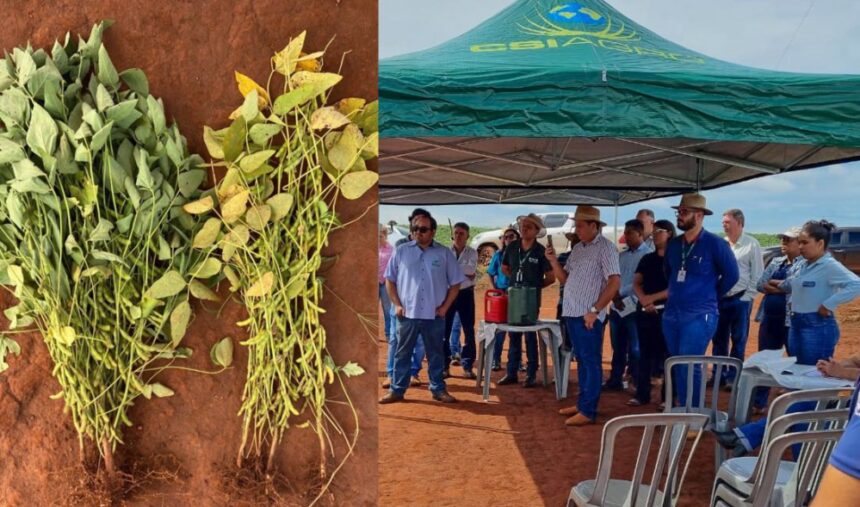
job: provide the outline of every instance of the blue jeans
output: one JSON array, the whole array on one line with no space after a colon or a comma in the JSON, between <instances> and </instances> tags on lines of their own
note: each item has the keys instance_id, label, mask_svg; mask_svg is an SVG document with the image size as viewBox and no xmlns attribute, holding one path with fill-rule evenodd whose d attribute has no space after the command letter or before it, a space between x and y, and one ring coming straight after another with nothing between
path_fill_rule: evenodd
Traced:
<instances>
[{"instance_id":1,"label":"blue jeans","mask_svg":"<svg viewBox=\"0 0 860 507\"><path fill-rule=\"evenodd\" d=\"M449 340L450 351L451 355L460 355L461 351L461 344L460 337L462 329L462 325L459 313L455 313L455 316L453 320Z\"/></svg>"},{"instance_id":2,"label":"blue jeans","mask_svg":"<svg viewBox=\"0 0 860 507\"><path fill-rule=\"evenodd\" d=\"M752 301L745 301L740 298L722 299L719 304L719 314L717 328L713 338L713 344L712 355L717 356L729 356L743 360L749 329L749 324L752 305ZM722 369L720 382L724 383L733 380L735 369ZM731 350L729 350L729 342L731 338Z\"/></svg>"},{"instance_id":3,"label":"blue jeans","mask_svg":"<svg viewBox=\"0 0 860 507\"><path fill-rule=\"evenodd\" d=\"M622 379L626 368L634 379L638 379L638 368L640 357L640 351L635 312L623 317L612 310L609 317L611 344L613 351L610 375L607 381L607 386L622 387Z\"/></svg>"},{"instance_id":4,"label":"blue jeans","mask_svg":"<svg viewBox=\"0 0 860 507\"><path fill-rule=\"evenodd\" d=\"M717 315L710 313L695 315L680 315L675 312L666 312L663 316L662 324L663 332L670 357L680 355L704 355L717 326ZM672 368L673 384L679 399L686 403L687 391L686 392L687 366L683 365ZM693 377L694 388L693 397L693 406L698 406L699 388L702 373L700 366L695 366ZM666 400L672 407L672 400Z\"/></svg>"},{"instance_id":5,"label":"blue jeans","mask_svg":"<svg viewBox=\"0 0 860 507\"><path fill-rule=\"evenodd\" d=\"M464 336L464 344L461 350L462 353L461 362L463 369L467 371L471 369L476 357L475 322L475 297L474 288L461 289L451 307L448 311L446 317L445 337L448 338L456 315L460 319ZM450 361L450 350L445 350L446 368ZM459 334L457 334L457 341L459 347Z\"/></svg>"},{"instance_id":6,"label":"blue jeans","mask_svg":"<svg viewBox=\"0 0 860 507\"><path fill-rule=\"evenodd\" d=\"M387 373L389 378L393 380L394 376L394 366L399 330L398 319L394 313L394 307L392 304L391 319L391 327L388 339ZM411 372L411 376L418 376L422 366L422 362L425 355L425 350L424 341L420 333L414 345Z\"/></svg>"},{"instance_id":7,"label":"blue jeans","mask_svg":"<svg viewBox=\"0 0 860 507\"><path fill-rule=\"evenodd\" d=\"M822 317L816 312L813 313L792 314L788 342L789 353L797 358L797 363L804 365L815 365L819 359L828 359L833 356L839 336L839 330L834 316ZM746 438L752 450L759 447L762 443L768 419L763 418L758 421L741 426L737 429ZM787 413L814 410L815 402L804 402L795 404L788 408ZM791 429L797 431L802 430L804 425L797 425Z\"/></svg>"},{"instance_id":8,"label":"blue jeans","mask_svg":"<svg viewBox=\"0 0 860 507\"><path fill-rule=\"evenodd\" d=\"M592 329L588 330L585 326L583 317L568 317L564 321L568 331L568 335L572 343L575 356L578 365L577 369L580 392L577 404L580 413L593 420L597 417L597 410L603 378L602 365L602 354L604 322L596 320Z\"/></svg>"},{"instance_id":9,"label":"blue jeans","mask_svg":"<svg viewBox=\"0 0 860 507\"><path fill-rule=\"evenodd\" d=\"M385 283L379 285L379 297L382 308L384 323L384 332L387 342L390 336L391 324L391 307L392 307L390 299L387 293Z\"/></svg>"},{"instance_id":10,"label":"blue jeans","mask_svg":"<svg viewBox=\"0 0 860 507\"><path fill-rule=\"evenodd\" d=\"M496 331L495 335L493 351L493 355L492 359L494 363L501 363L501 357L503 349L504 341L506 335L506 331Z\"/></svg>"},{"instance_id":11,"label":"blue jeans","mask_svg":"<svg viewBox=\"0 0 860 507\"><path fill-rule=\"evenodd\" d=\"M516 378L518 374L522 352L522 341L523 334L525 335L527 366L526 377L531 379L535 378L538 365L537 338L537 334L534 332L521 333L509 332L509 350L506 375L512 378Z\"/></svg>"},{"instance_id":12,"label":"blue jeans","mask_svg":"<svg viewBox=\"0 0 860 507\"><path fill-rule=\"evenodd\" d=\"M431 393L445 392L446 386L442 376L444 367L444 357L443 346L445 322L445 318L425 319L412 319L404 317L398 317L398 338L395 356L393 375L390 389L392 393L401 395L405 393L409 386L412 363L415 347L420 335L425 338L425 347L428 359L428 369Z\"/></svg>"}]
</instances>

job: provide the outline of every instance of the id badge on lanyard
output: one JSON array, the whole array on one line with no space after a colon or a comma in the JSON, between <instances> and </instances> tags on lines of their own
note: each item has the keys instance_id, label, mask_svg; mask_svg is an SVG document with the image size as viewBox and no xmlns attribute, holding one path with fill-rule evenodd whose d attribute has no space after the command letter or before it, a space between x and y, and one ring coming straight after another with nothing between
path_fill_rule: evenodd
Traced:
<instances>
[{"instance_id":1,"label":"id badge on lanyard","mask_svg":"<svg viewBox=\"0 0 860 507\"><path fill-rule=\"evenodd\" d=\"M677 280L680 284L681 283L685 282L686 276L686 271L683 267L678 271L677 276Z\"/></svg>"},{"instance_id":2,"label":"id badge on lanyard","mask_svg":"<svg viewBox=\"0 0 860 507\"><path fill-rule=\"evenodd\" d=\"M678 272L677 277L677 282L681 283L685 282L686 278L686 261L696 244L696 242L691 243L689 249L682 242L681 249L681 266Z\"/></svg>"}]
</instances>

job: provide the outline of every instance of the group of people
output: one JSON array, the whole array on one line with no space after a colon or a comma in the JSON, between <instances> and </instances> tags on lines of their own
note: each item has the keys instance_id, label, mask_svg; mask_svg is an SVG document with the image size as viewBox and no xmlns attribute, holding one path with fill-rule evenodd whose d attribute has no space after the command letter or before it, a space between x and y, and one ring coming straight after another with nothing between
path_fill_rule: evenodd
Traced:
<instances>
[{"instance_id":1,"label":"group of people","mask_svg":"<svg viewBox=\"0 0 860 507\"><path fill-rule=\"evenodd\" d=\"M627 381L635 385L635 395L627 404L637 407L651 402L652 378L661 375L665 357L679 355L704 355L710 345L714 355L744 358L754 298L761 292L765 295L756 318L759 322L758 350L786 348L802 365L831 360L839 333L833 310L860 295L860 279L827 253L832 224L815 220L780 234L782 254L764 268L760 242L744 232L745 218L741 209L729 209L721 215L725 238L704 229L704 218L712 214L702 194L685 194L675 208L676 221L656 220L653 211L644 209L624 225L625 248L621 251L603 235L599 209L589 206L576 207L573 230L566 235L572 247L560 256L552 244L543 245L536 240L546 233L542 220L534 214L518 217L518 227L504 230L501 249L493 256L487 272L494 288L505 290L514 284L536 288L539 308L541 289L560 281L559 319L578 366L579 394L576 405L559 410L570 427L595 423L602 390L623 390ZM445 247L434 240L437 224L428 211L419 208L410 215L410 238L384 256L380 246L380 299L390 301L390 317L385 329L389 342L389 391L379 403L399 402L410 385L418 385L417 371L426 352L432 397L443 402L457 401L447 392L445 381L453 359L447 338L457 317L466 338L460 355L453 362L462 366L465 378L475 378L475 277L478 253L466 244L470 227L462 222L453 226L453 246ZM507 370L497 385L517 385L524 340L527 360L522 387L534 387L538 365L536 334L509 333ZM603 379L602 360L604 328L608 322L613 353L609 379ZM755 446L741 429L731 435L718 435L726 447ZM687 371L683 366L674 370L677 399L686 399ZM499 369L505 333L500 332L493 355L493 369ZM766 407L768 391L757 391L755 405L760 411ZM724 385L735 381L731 372L709 380ZM697 391L703 371L695 369L693 387Z\"/></svg>"}]
</instances>

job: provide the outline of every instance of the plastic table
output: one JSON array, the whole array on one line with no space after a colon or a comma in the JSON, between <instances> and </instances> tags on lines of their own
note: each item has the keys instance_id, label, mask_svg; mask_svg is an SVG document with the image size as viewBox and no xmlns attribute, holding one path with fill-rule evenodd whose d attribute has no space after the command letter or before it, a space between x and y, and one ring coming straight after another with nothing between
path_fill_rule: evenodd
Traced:
<instances>
[{"instance_id":1,"label":"plastic table","mask_svg":"<svg viewBox=\"0 0 860 507\"><path fill-rule=\"evenodd\" d=\"M487 322L482 320L479 324L479 331L476 337L478 352L478 374L476 384L478 388L483 387L483 401L489 401L490 377L491 373L490 362L485 359L491 357L496 334L499 331L524 333L529 332L536 332L539 338L540 353L544 385L549 384L547 362L547 347L552 355L553 371L557 399L567 398L567 389L570 371L571 351L563 349L563 340L559 320L539 320L535 325L521 326Z\"/></svg>"}]
</instances>

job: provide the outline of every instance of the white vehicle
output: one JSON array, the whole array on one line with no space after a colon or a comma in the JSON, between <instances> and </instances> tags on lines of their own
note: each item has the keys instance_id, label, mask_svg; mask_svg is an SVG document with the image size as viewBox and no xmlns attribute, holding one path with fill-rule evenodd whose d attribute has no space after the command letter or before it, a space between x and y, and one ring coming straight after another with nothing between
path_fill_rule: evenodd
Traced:
<instances>
[{"instance_id":1,"label":"white vehicle","mask_svg":"<svg viewBox=\"0 0 860 507\"><path fill-rule=\"evenodd\" d=\"M388 226L389 232L388 237L388 241L391 246L394 247L398 241L404 238L408 238L409 234L407 227L400 225L393 221L389 221Z\"/></svg>"},{"instance_id":2,"label":"white vehicle","mask_svg":"<svg viewBox=\"0 0 860 507\"><path fill-rule=\"evenodd\" d=\"M546 235L537 241L546 247L548 237L552 237L552 243L559 253L570 250L570 243L564 234L574 229L574 212L564 213L555 213L537 213L544 223L547 231ZM479 262L483 265L487 265L496 251L500 249L502 244L501 235L505 229L497 229L480 233L474 236L470 245L478 251ZM607 226L603 228L602 234L611 241L616 242L613 226ZM623 226L618 232L618 242L623 243ZM517 222L512 222L510 227L518 230Z\"/></svg>"}]
</instances>

